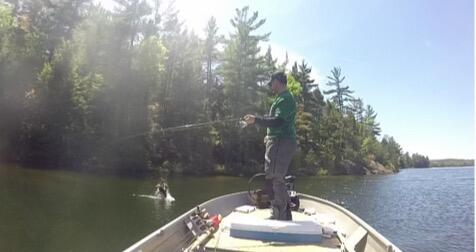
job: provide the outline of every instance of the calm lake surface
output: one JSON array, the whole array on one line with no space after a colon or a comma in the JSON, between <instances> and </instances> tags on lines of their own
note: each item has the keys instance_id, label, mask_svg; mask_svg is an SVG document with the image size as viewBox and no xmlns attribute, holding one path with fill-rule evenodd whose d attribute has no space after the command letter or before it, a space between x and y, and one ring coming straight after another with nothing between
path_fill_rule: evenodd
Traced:
<instances>
[{"instance_id":1,"label":"calm lake surface","mask_svg":"<svg viewBox=\"0 0 476 252\"><path fill-rule=\"evenodd\" d=\"M213 197L233 192L248 190L247 178L223 177L196 177L169 178L169 185L176 202L169 204L139 195L152 195L155 189L156 180L82 174L65 171L25 169L10 165L0 165L0 251L118 251L123 250L148 234L196 205ZM327 199L342 205L363 219L404 251L474 251L474 167L456 168L406 169L395 175L381 176L339 176L298 178L296 185L298 191Z\"/></svg>"}]
</instances>

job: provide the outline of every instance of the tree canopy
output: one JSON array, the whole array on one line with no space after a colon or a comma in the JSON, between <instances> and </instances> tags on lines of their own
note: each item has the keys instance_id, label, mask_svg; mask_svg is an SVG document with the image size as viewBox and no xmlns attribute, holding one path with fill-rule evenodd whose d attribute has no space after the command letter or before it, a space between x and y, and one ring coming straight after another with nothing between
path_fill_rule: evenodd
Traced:
<instances>
[{"instance_id":1,"label":"tree canopy","mask_svg":"<svg viewBox=\"0 0 476 252\"><path fill-rule=\"evenodd\" d=\"M71 1L54 1L10 0L0 3L0 112L2 119L0 126L0 158L5 161L21 162L39 166L61 167L78 170L88 170L142 172L153 171L184 174L251 174L263 170L264 141L265 129L258 127L239 128L231 119L240 117L247 113L266 114L273 99L265 83L273 72L279 69L286 70L288 75L288 87L296 98L298 110L296 118L299 147L290 171L299 174L360 174L398 171L401 167L428 166L428 159L405 153L393 137L385 136L380 139L381 129L372 106L364 104L345 83L341 68L334 66L328 79L326 90L311 77L312 69L305 61L293 63L290 70L286 69L289 59L280 64L272 54L272 48L262 49L263 42L268 42L270 31L261 31L266 20L248 7L238 8L230 21L233 28L230 34L223 35L213 17L204 25L205 37L201 38L184 26L173 6L159 8L160 1L130 0L116 0L117 6L114 10L106 10L89 0ZM209 121L223 122L178 132L163 132L164 128Z\"/></svg>"}]
</instances>

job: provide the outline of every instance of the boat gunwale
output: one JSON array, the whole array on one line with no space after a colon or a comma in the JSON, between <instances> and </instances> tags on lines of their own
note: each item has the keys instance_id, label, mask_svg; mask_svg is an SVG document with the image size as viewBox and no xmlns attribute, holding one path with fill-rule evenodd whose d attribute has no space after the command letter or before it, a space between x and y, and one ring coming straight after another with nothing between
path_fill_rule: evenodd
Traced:
<instances>
[{"instance_id":1,"label":"boat gunwale","mask_svg":"<svg viewBox=\"0 0 476 252\"><path fill-rule=\"evenodd\" d=\"M196 207L194 207L189 210L183 214L177 217L170 221L166 224L135 243L123 251L125 252L129 252L138 250L139 248L149 240L153 238L162 234L163 230L164 230L174 225L180 220L184 219L188 216L194 211L195 211ZM246 191L242 191L240 192L230 193L213 198L205 202L199 204L198 206L202 207L202 206L213 202L222 198L238 195L245 193L249 193Z\"/></svg>"},{"instance_id":2,"label":"boat gunwale","mask_svg":"<svg viewBox=\"0 0 476 252\"><path fill-rule=\"evenodd\" d=\"M387 247L387 251L401 252L401 250L381 234L360 218L354 214L350 211L339 205L328 200L324 199L314 196L302 193L297 194L304 197L301 199L315 201L324 204L341 212L351 219L359 225L366 229L368 233L374 237L376 241L380 241L382 243ZM140 247L155 237L160 236L164 230L174 225L179 221L184 219L188 216L195 210L195 206L188 211L170 221L166 224L124 250L124 252L141 251ZM230 193L213 198L198 205L201 207L223 198L226 198L246 194L248 194L248 191L242 191L240 192Z\"/></svg>"},{"instance_id":3,"label":"boat gunwale","mask_svg":"<svg viewBox=\"0 0 476 252\"><path fill-rule=\"evenodd\" d=\"M328 200L324 199L314 196L302 193L298 193L299 196L303 196L305 197L301 199L306 199L306 198L314 200L327 205L340 211L349 217L362 227L367 230L368 233L376 238L375 240L380 241L386 245L388 249L388 251L401 251L400 249L389 240L372 227L359 217L350 211L343 207L339 205Z\"/></svg>"}]
</instances>

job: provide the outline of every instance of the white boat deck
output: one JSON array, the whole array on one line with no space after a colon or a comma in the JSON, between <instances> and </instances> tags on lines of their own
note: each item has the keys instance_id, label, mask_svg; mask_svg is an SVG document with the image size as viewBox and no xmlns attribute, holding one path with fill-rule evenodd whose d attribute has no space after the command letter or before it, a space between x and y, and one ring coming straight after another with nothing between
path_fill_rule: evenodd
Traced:
<instances>
[{"instance_id":1,"label":"white boat deck","mask_svg":"<svg viewBox=\"0 0 476 252\"><path fill-rule=\"evenodd\" d=\"M235 238L230 236L230 224L232 220L249 217L251 216L264 219L270 217L270 209L256 209L255 211L248 213L233 212L227 216L224 217L220 225L220 229L216 231L211 239L206 243L205 247L206 251L247 251L251 252L270 251L312 251L316 252L331 251L341 251L340 246L340 241L336 238L328 238L322 237L321 243L315 244L301 244L291 243L273 242L257 240ZM299 212L292 211L293 220L300 221L312 220L312 217Z\"/></svg>"}]
</instances>

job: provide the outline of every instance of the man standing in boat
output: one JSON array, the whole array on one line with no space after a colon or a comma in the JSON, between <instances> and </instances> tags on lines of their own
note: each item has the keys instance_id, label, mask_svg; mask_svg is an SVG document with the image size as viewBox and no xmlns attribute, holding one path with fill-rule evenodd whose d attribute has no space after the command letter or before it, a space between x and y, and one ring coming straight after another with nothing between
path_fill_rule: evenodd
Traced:
<instances>
[{"instance_id":1,"label":"man standing in boat","mask_svg":"<svg viewBox=\"0 0 476 252\"><path fill-rule=\"evenodd\" d=\"M272 218L279 220L292 220L289 198L284 179L286 175L293 156L297 148L295 125L296 105L293 95L287 88L287 78L284 72L277 72L272 75L268 85L276 96L271 106L269 115L262 117L248 114L244 118L247 125L256 124L267 127L267 135L264 142L266 146L265 159L265 171L267 183L272 183L272 190L268 190L270 195L272 212Z\"/></svg>"}]
</instances>

